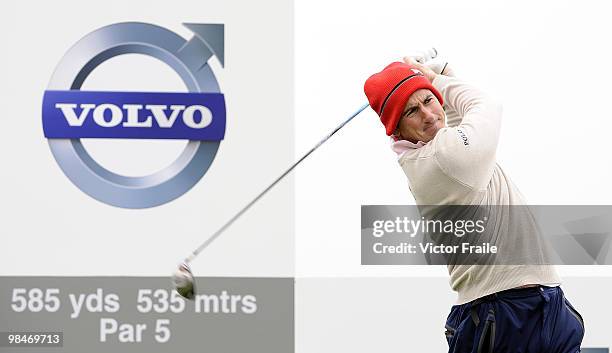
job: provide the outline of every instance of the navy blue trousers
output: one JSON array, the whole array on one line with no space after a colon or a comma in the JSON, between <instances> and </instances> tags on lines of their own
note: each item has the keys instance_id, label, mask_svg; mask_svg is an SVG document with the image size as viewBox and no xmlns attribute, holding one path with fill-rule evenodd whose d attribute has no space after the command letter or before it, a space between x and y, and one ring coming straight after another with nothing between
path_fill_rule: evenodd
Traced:
<instances>
[{"instance_id":1,"label":"navy blue trousers","mask_svg":"<svg viewBox=\"0 0 612 353\"><path fill-rule=\"evenodd\" d=\"M449 353L510 353L572 353L579 352L584 333L584 323L582 318L565 297L560 287L550 287L541 286L528 288L507 290L481 298L469 303L453 306L446 322L446 336L449 346Z\"/></svg>"}]
</instances>

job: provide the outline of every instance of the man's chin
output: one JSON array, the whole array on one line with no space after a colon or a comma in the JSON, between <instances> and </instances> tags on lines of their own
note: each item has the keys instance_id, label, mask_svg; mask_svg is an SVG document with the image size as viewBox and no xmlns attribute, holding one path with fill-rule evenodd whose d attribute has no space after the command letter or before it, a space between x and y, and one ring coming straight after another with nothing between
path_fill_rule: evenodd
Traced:
<instances>
[{"instance_id":1,"label":"man's chin","mask_svg":"<svg viewBox=\"0 0 612 353\"><path fill-rule=\"evenodd\" d=\"M440 127L436 125L433 126L429 128L424 131L426 136L428 137L428 141L432 140L436 135L440 129Z\"/></svg>"}]
</instances>

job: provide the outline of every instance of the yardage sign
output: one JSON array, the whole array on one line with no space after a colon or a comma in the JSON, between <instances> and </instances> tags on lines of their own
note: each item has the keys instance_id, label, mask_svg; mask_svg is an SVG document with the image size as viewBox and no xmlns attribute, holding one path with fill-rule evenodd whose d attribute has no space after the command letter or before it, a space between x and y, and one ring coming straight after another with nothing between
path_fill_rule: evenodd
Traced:
<instances>
[{"instance_id":1,"label":"yardage sign","mask_svg":"<svg viewBox=\"0 0 612 353\"><path fill-rule=\"evenodd\" d=\"M58 65L44 94L42 112L43 130L55 159L67 177L81 190L101 202L123 208L148 208L166 203L182 195L197 183L210 167L225 133L226 119L225 98L207 61L214 55L224 65L224 29L222 24L183 24L195 34L189 41L169 30L152 24L131 22L113 24L99 29L85 36L69 49ZM81 86L90 73L103 62L118 55L134 53L143 54L157 58L175 70L188 88L189 92L110 92L80 91ZM81 143L80 138L179 139L190 140L181 155L170 165L154 174L136 177L123 176L105 169L92 158Z\"/></svg>"}]
</instances>

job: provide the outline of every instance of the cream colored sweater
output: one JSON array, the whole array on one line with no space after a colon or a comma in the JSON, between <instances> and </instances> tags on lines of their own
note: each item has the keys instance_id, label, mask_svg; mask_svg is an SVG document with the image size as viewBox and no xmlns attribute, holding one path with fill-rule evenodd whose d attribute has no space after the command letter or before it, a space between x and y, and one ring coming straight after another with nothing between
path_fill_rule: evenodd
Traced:
<instances>
[{"instance_id":1,"label":"cream colored sweater","mask_svg":"<svg viewBox=\"0 0 612 353\"><path fill-rule=\"evenodd\" d=\"M448 127L439 130L434 139L420 147L410 149L401 156L399 162L408 178L411 190L418 205L525 205L523 196L496 162L496 150L500 133L502 110L500 105L476 88L453 77L438 75L432 83L441 93L446 106L458 114L448 113ZM553 265L462 265L448 265L451 288L458 292L458 304L462 304L486 295L528 284L559 284L560 280ZM489 219L496 219L507 230L507 234L495 238L495 244L501 249L511 247L514 252L537 253L542 244L529 238L538 229L535 222L523 222L519 225L508 225L506 213L500 208L491 208L496 214L490 215ZM452 121L456 115L459 119Z\"/></svg>"}]
</instances>

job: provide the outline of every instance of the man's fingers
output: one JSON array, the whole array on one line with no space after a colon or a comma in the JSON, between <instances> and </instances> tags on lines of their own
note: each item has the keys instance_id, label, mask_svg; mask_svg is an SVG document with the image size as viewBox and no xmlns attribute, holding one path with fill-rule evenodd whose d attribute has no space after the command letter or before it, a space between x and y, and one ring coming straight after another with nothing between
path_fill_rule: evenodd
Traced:
<instances>
[{"instance_id":1,"label":"man's fingers","mask_svg":"<svg viewBox=\"0 0 612 353\"><path fill-rule=\"evenodd\" d=\"M408 56L404 56L403 59L404 63L411 65L415 65L416 61L410 57Z\"/></svg>"},{"instance_id":2,"label":"man's fingers","mask_svg":"<svg viewBox=\"0 0 612 353\"><path fill-rule=\"evenodd\" d=\"M404 56L403 59L404 63L405 63L419 70L427 77L430 82L432 82L435 77L436 73L428 67L418 62L413 58L408 56Z\"/></svg>"},{"instance_id":3,"label":"man's fingers","mask_svg":"<svg viewBox=\"0 0 612 353\"><path fill-rule=\"evenodd\" d=\"M427 70L429 69L424 65L420 63L413 58L408 56L403 57L403 61L407 64L417 68L418 69L422 71Z\"/></svg>"}]
</instances>

